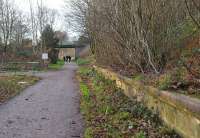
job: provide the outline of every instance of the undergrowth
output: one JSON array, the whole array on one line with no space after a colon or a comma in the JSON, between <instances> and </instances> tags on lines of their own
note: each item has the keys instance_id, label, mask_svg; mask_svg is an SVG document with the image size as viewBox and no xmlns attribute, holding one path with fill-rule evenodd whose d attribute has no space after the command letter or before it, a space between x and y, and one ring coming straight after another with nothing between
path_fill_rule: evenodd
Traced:
<instances>
[{"instance_id":1,"label":"undergrowth","mask_svg":"<svg viewBox=\"0 0 200 138\"><path fill-rule=\"evenodd\" d=\"M0 103L6 102L8 100L13 97L17 95L24 89L29 86L34 84L35 83L39 80L39 78L30 76L17 76L1 77L0 75Z\"/></svg>"},{"instance_id":2,"label":"undergrowth","mask_svg":"<svg viewBox=\"0 0 200 138\"><path fill-rule=\"evenodd\" d=\"M81 79L80 85L82 94L81 103L81 111L84 117L86 124L86 128L84 136L86 138L149 138L147 137L156 138L179 138L179 136L173 131L163 125L162 122L157 114L152 112L146 107L135 99L130 99L124 95L122 90L117 88L114 82L106 79L101 75L96 72L92 69L87 67L81 67L79 71L79 75Z\"/></svg>"},{"instance_id":3,"label":"undergrowth","mask_svg":"<svg viewBox=\"0 0 200 138\"><path fill-rule=\"evenodd\" d=\"M80 65L86 65L90 63L89 59L86 59L78 58L76 61L77 64Z\"/></svg>"}]
</instances>

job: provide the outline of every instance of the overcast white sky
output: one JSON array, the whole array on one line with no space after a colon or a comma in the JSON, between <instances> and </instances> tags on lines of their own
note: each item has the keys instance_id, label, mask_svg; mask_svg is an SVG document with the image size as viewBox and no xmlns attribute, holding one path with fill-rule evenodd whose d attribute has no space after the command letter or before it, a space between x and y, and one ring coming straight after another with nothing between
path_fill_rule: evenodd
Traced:
<instances>
[{"instance_id":1,"label":"overcast white sky","mask_svg":"<svg viewBox=\"0 0 200 138\"><path fill-rule=\"evenodd\" d=\"M44 5L52 9L56 9L58 12L60 16L59 15L59 19L57 19L56 25L56 29L59 30L66 31L70 33L68 34L72 37L77 35L76 33L71 30L70 29L67 25L64 19L64 12L65 12L70 9L64 9L65 5L65 3L69 3L71 1L69 0L43 0ZM14 0L16 4L17 4L19 8L25 12L29 12L30 11L29 8L29 0ZM36 5L37 0L31 0L33 4L35 3Z\"/></svg>"},{"instance_id":2,"label":"overcast white sky","mask_svg":"<svg viewBox=\"0 0 200 138\"><path fill-rule=\"evenodd\" d=\"M43 2L47 7L59 10L61 10L61 9L64 5L64 1L66 0L43 0ZM29 8L29 0L15 0L15 1L19 6L25 10L29 10L27 8L27 5ZM35 3L38 1L36 0L30 0L34 3Z\"/></svg>"}]
</instances>

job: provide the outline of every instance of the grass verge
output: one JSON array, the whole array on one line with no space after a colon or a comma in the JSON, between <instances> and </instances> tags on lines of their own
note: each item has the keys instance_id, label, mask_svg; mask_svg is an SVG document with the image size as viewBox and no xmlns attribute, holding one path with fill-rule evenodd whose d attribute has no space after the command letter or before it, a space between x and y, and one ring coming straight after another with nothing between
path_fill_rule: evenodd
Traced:
<instances>
[{"instance_id":1,"label":"grass verge","mask_svg":"<svg viewBox=\"0 0 200 138\"><path fill-rule=\"evenodd\" d=\"M102 76L89 67L80 67L78 74L80 82L81 92L82 97L81 98L81 111L84 117L86 124L86 128L84 136L86 138L97 138L101 137L106 138L146 138L150 137L155 138L153 137L160 138L177 138L181 137L173 131L163 125L157 114L153 113L149 110L141 103L140 103L135 99L130 100L129 98L124 95L122 90L117 88L114 82L106 79Z\"/></svg>"},{"instance_id":2,"label":"grass verge","mask_svg":"<svg viewBox=\"0 0 200 138\"><path fill-rule=\"evenodd\" d=\"M93 58L91 57L87 58L78 58L76 61L77 65L81 66L82 65L87 65L91 63Z\"/></svg>"},{"instance_id":3,"label":"grass verge","mask_svg":"<svg viewBox=\"0 0 200 138\"><path fill-rule=\"evenodd\" d=\"M32 85L38 81L39 81L39 78L31 76L7 76L1 77L0 75L0 103L4 103L5 102L11 98L17 95L24 89L31 85Z\"/></svg>"},{"instance_id":4,"label":"grass verge","mask_svg":"<svg viewBox=\"0 0 200 138\"><path fill-rule=\"evenodd\" d=\"M56 64L49 64L48 69L53 70L58 70L62 68L64 64L64 61L62 60L58 60Z\"/></svg>"}]
</instances>

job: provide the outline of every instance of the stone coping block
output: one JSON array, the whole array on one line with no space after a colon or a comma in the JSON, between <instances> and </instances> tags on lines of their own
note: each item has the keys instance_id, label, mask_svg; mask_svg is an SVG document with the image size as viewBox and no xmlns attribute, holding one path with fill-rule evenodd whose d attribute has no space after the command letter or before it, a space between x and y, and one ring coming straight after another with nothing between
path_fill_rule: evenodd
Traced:
<instances>
[{"instance_id":1,"label":"stone coping block","mask_svg":"<svg viewBox=\"0 0 200 138\"><path fill-rule=\"evenodd\" d=\"M96 69L96 71L105 76L105 78L110 79L116 82L116 85L123 90L126 95L131 98L137 98L137 100L142 102L151 110L159 114L161 119L170 127L175 130L181 135L186 138L200 138L200 100L195 98L192 98L188 96L181 94L173 92L163 91L160 90L151 86L145 86L141 83L133 80L131 79L118 74L111 70L96 66L92 66Z\"/></svg>"}]
</instances>

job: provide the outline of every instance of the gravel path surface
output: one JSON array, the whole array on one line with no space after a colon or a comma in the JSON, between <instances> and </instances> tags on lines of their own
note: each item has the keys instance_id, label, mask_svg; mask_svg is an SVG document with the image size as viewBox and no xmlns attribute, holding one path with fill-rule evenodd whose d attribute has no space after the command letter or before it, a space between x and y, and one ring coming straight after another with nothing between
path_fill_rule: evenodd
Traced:
<instances>
[{"instance_id":1,"label":"gravel path surface","mask_svg":"<svg viewBox=\"0 0 200 138\"><path fill-rule=\"evenodd\" d=\"M75 77L75 71L78 67L72 63L64 66L61 71L49 72L38 74L36 75L43 78L40 82L35 85L28 88L20 95L14 98L8 102L0 106L0 138L80 138L83 131L83 123L79 107L79 91Z\"/></svg>"}]
</instances>

